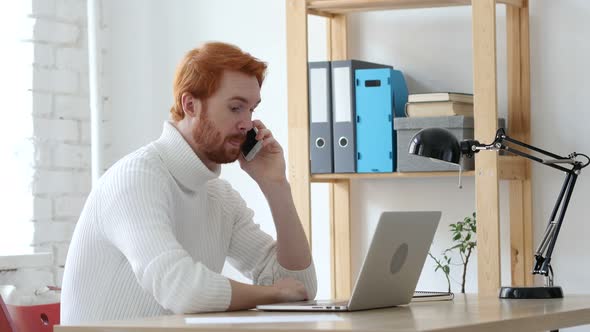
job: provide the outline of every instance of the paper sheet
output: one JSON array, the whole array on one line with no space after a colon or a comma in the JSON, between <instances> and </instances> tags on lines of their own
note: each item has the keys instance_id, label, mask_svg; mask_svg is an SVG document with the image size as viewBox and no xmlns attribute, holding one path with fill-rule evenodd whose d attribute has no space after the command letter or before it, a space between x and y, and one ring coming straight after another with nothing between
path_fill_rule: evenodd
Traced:
<instances>
[{"instance_id":1,"label":"paper sheet","mask_svg":"<svg viewBox=\"0 0 590 332\"><path fill-rule=\"evenodd\" d=\"M242 324L254 323L258 324L265 323L281 323L304 322L314 322L337 321L344 320L336 314L319 314L317 315L272 315L250 316L241 317L229 316L205 317L193 317L185 318L186 324Z\"/></svg>"}]
</instances>

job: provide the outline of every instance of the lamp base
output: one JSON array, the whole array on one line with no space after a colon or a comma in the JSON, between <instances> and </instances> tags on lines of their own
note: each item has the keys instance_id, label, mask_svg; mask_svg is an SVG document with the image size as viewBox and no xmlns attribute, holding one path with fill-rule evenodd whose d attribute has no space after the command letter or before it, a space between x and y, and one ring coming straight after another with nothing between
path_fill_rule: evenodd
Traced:
<instances>
[{"instance_id":1,"label":"lamp base","mask_svg":"<svg viewBox=\"0 0 590 332\"><path fill-rule=\"evenodd\" d=\"M557 286L552 286L550 287L502 287L500 291L499 298L510 299L540 299L559 298L563 298L563 293L561 287Z\"/></svg>"}]
</instances>

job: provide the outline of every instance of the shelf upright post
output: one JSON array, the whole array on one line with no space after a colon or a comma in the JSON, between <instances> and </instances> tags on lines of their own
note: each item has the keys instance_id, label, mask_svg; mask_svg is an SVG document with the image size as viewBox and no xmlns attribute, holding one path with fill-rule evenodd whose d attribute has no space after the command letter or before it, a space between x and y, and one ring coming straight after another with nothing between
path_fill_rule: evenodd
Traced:
<instances>
[{"instance_id":1,"label":"shelf upright post","mask_svg":"<svg viewBox=\"0 0 590 332\"><path fill-rule=\"evenodd\" d=\"M330 201L330 217L331 247L332 297L345 299L350 297L352 289L351 248L351 243L350 224L351 220L350 201L350 193L351 179L339 179L329 183ZM347 16L343 14L331 16L327 20L327 48L329 60L343 60L348 58L347 41Z\"/></svg>"},{"instance_id":2,"label":"shelf upright post","mask_svg":"<svg viewBox=\"0 0 590 332\"><path fill-rule=\"evenodd\" d=\"M288 167L289 179L296 208L311 247L311 216L309 146L309 127L307 77L307 59L308 55L307 44L307 15L306 2L299 0L286 0L287 59L288 113Z\"/></svg>"},{"instance_id":3,"label":"shelf upright post","mask_svg":"<svg viewBox=\"0 0 590 332\"><path fill-rule=\"evenodd\" d=\"M496 0L478 0L472 2L474 99L474 135L476 140L485 141L494 136L497 128L497 84L496 61ZM478 258L478 294L483 295L497 294L501 282L499 208L499 171L498 154L478 154L475 159L475 182L476 198Z\"/></svg>"},{"instance_id":4,"label":"shelf upright post","mask_svg":"<svg viewBox=\"0 0 590 332\"><path fill-rule=\"evenodd\" d=\"M508 83L508 128L510 137L523 142L530 143L530 59L529 36L529 14L528 1L524 0L522 7L506 5ZM531 179L531 167L530 160L526 160L524 178L517 180L509 181L510 213L511 272L512 286L533 286L533 276L531 272L533 268L532 210Z\"/></svg>"}]
</instances>

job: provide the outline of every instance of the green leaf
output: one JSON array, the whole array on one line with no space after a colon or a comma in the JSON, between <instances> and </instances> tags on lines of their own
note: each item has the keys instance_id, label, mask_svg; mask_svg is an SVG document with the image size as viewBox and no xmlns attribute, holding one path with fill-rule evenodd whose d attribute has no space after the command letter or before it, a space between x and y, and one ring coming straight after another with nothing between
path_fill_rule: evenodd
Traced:
<instances>
[{"instance_id":1,"label":"green leaf","mask_svg":"<svg viewBox=\"0 0 590 332\"><path fill-rule=\"evenodd\" d=\"M450 269L449 266L445 266L444 265L443 270L446 274L449 274L450 273Z\"/></svg>"},{"instance_id":2,"label":"green leaf","mask_svg":"<svg viewBox=\"0 0 590 332\"><path fill-rule=\"evenodd\" d=\"M471 238L471 233L468 233L464 240L467 241L469 241Z\"/></svg>"},{"instance_id":3,"label":"green leaf","mask_svg":"<svg viewBox=\"0 0 590 332\"><path fill-rule=\"evenodd\" d=\"M461 234L457 233L459 234L455 234L455 236L453 238L454 241L456 241L460 239L461 238Z\"/></svg>"}]
</instances>

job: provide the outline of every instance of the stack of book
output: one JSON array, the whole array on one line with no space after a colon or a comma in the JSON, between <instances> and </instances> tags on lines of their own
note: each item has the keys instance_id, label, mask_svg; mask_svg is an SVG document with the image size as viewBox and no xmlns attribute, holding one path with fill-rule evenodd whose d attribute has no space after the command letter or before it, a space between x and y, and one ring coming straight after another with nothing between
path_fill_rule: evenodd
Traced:
<instances>
[{"instance_id":1,"label":"stack of book","mask_svg":"<svg viewBox=\"0 0 590 332\"><path fill-rule=\"evenodd\" d=\"M460 115L473 117L473 95L471 94L447 92L438 92L436 93L430 93L412 94L408 95L408 101L405 107L405 112L408 117L429 117L452 116Z\"/></svg>"}]
</instances>

